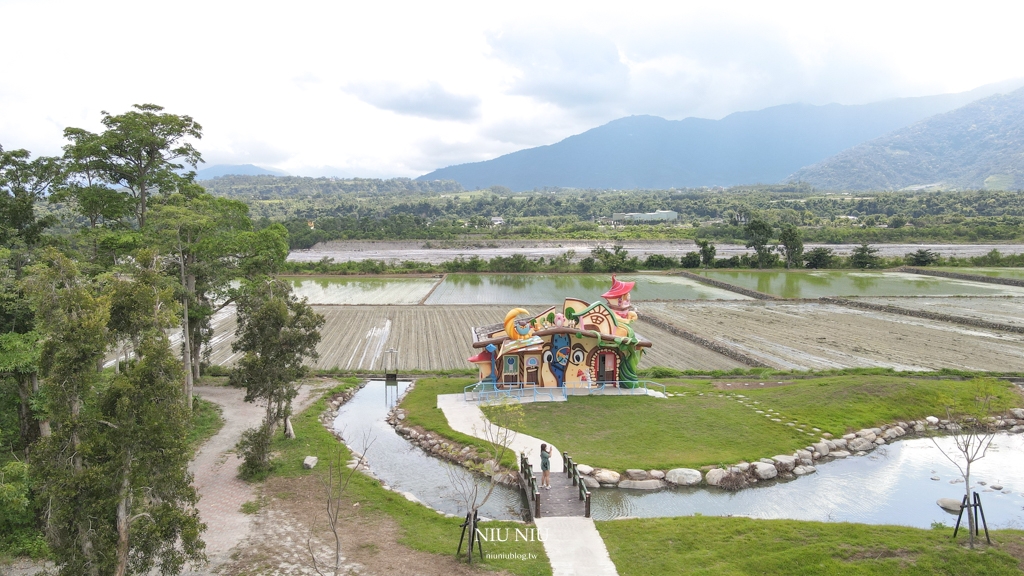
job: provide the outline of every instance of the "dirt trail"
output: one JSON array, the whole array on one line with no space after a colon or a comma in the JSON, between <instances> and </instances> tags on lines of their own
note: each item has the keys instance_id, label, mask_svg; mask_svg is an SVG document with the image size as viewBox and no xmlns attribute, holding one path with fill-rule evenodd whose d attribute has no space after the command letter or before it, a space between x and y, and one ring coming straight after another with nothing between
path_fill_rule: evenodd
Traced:
<instances>
[{"instance_id":1,"label":"dirt trail","mask_svg":"<svg viewBox=\"0 0 1024 576\"><path fill-rule=\"evenodd\" d=\"M241 513L241 505L256 498L256 485L247 483L238 478L238 470L241 460L233 451L244 430L259 424L264 414L264 407L244 401L245 390L226 387L195 387L195 394L222 407L225 424L222 429L202 446L188 469L194 474L194 483L200 495L198 510L207 527L204 537L211 565L196 574L207 574L228 560L232 549L244 540L250 533L253 516ZM308 406L316 397L309 385L302 385L294 403L296 413Z\"/></svg>"}]
</instances>

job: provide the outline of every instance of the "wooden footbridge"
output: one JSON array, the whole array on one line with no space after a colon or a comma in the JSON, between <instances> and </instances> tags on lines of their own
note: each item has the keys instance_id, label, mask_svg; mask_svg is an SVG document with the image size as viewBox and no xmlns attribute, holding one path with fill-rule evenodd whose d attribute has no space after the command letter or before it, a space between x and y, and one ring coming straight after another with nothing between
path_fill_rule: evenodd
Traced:
<instances>
[{"instance_id":1,"label":"wooden footbridge","mask_svg":"<svg viewBox=\"0 0 1024 576\"><path fill-rule=\"evenodd\" d=\"M580 476L577 465L568 453L562 452L563 472L551 472L550 481L551 489L545 489L540 486L540 472L534 470L525 454L520 454L519 467L519 485L526 495L529 506L531 521L543 517L591 517L591 495Z\"/></svg>"}]
</instances>

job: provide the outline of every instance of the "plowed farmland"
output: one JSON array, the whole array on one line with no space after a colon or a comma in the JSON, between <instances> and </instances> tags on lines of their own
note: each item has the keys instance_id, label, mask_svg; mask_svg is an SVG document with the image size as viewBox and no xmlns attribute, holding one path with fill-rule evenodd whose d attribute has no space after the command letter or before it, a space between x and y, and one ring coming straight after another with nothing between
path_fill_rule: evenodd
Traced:
<instances>
[{"instance_id":1,"label":"plowed farmland","mask_svg":"<svg viewBox=\"0 0 1024 576\"><path fill-rule=\"evenodd\" d=\"M892 298L857 298L856 300L877 304L971 318L980 319L985 321L1019 326L1024 325L1024 298L1004 297L894 297Z\"/></svg>"},{"instance_id":2,"label":"plowed farmland","mask_svg":"<svg viewBox=\"0 0 1024 576\"><path fill-rule=\"evenodd\" d=\"M774 367L785 369L823 369L849 367L889 367L899 370L930 370L943 368L994 371L1024 371L1024 335L964 327L942 322L823 304L760 303L646 303L644 312L741 352Z\"/></svg>"},{"instance_id":3,"label":"plowed farmland","mask_svg":"<svg viewBox=\"0 0 1024 576\"><path fill-rule=\"evenodd\" d=\"M382 352L391 348L398 350L400 371L429 371L472 368L465 360L473 354L471 327L501 322L510 306L495 306L314 306L317 312L325 316L326 324L322 331L323 338L318 348L321 357L312 365L319 369L339 368L343 370L381 370ZM654 348L647 350L640 367L668 366L680 369L729 369L742 366L735 361L652 326L641 322L636 328L644 338L654 342ZM214 364L231 365L237 358L230 348L236 324L232 315L216 323L211 360Z\"/></svg>"}]
</instances>

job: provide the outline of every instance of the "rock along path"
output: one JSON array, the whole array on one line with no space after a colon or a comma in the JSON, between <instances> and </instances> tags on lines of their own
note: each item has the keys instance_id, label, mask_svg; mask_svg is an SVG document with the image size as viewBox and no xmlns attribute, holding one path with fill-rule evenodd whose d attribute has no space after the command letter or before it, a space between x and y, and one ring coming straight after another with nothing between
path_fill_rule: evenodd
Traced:
<instances>
[{"instance_id":1,"label":"rock along path","mask_svg":"<svg viewBox=\"0 0 1024 576\"><path fill-rule=\"evenodd\" d=\"M554 576L617 576L617 570L592 519L583 517L545 516L542 499L542 517L535 520L538 531L542 533L544 548L550 562ZM461 393L437 396L437 406L441 409L453 430L489 441L485 428L494 425L488 421L476 402L467 402ZM534 470L540 470L539 448L542 440L518 432L510 445L517 453L526 453ZM554 446L551 460L552 492L567 490L562 460ZM576 489L569 482L567 487L575 494Z\"/></svg>"},{"instance_id":2,"label":"rock along path","mask_svg":"<svg viewBox=\"0 0 1024 576\"><path fill-rule=\"evenodd\" d=\"M221 407L224 425L218 433L204 443L188 468L194 476L193 483L199 493L200 499L197 507L202 520L208 527L203 535L210 564L202 573L208 573L229 560L231 550L249 536L253 517L241 512L242 503L256 499L256 486L238 478L238 469L242 459L233 451L244 430L259 425L265 413L265 407L244 402L245 390L228 387L195 387L195 393ZM300 386L298 395L293 401L294 412L298 413L316 399L308 385Z\"/></svg>"}]
</instances>

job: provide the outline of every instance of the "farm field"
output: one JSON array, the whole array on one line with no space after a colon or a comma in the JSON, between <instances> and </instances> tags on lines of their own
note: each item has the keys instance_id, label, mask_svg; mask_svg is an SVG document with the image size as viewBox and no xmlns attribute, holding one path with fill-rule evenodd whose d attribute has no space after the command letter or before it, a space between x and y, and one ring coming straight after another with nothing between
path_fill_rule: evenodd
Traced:
<instances>
[{"instance_id":1,"label":"farm field","mask_svg":"<svg viewBox=\"0 0 1024 576\"><path fill-rule=\"evenodd\" d=\"M415 305L425 298L439 281L435 278L351 278L333 276L331 277L281 277L292 284L294 294L300 298L305 297L310 304L358 304L381 305Z\"/></svg>"},{"instance_id":2,"label":"farm field","mask_svg":"<svg viewBox=\"0 0 1024 576\"><path fill-rule=\"evenodd\" d=\"M321 357L312 365L317 369L380 370L383 351L394 347L399 353L399 368L404 371L432 371L473 368L465 359L473 355L471 327L499 323L510 307L503 306L464 306L453 308L434 306L313 306L316 311L325 316L326 324L322 331L323 338L318 348ZM743 366L737 362L652 326L641 322L636 327L642 337L656 344L646 352L640 368L658 365L681 369L726 370ZM219 365L232 365L238 357L230 349L235 328L234 315L229 315L214 324L215 333L210 362Z\"/></svg>"},{"instance_id":3,"label":"farm field","mask_svg":"<svg viewBox=\"0 0 1024 576\"><path fill-rule=\"evenodd\" d=\"M890 298L856 298L857 301L867 302L883 305L890 305L902 308L980 319L986 321L1020 326L1024 326L1024 298L1010 297L892 297Z\"/></svg>"},{"instance_id":4,"label":"farm field","mask_svg":"<svg viewBox=\"0 0 1024 576\"><path fill-rule=\"evenodd\" d=\"M813 370L852 367L887 367L903 371L949 369L984 371L1024 371L1024 335L964 327L942 322L816 303L711 303L694 302L690 303L646 303L643 312L728 346L779 369Z\"/></svg>"},{"instance_id":5,"label":"farm field","mask_svg":"<svg viewBox=\"0 0 1024 576\"><path fill-rule=\"evenodd\" d=\"M906 273L832 270L795 271L735 270L703 270L696 272L709 278L785 298L801 298L806 299L833 296L853 297L914 296L1024 296L1024 288Z\"/></svg>"},{"instance_id":6,"label":"farm field","mask_svg":"<svg viewBox=\"0 0 1024 576\"><path fill-rule=\"evenodd\" d=\"M598 301L610 286L609 274L578 275L536 274L449 274L424 303L429 305L482 304L527 305L549 305L563 302L564 298L570 295L591 302ZM690 279L676 276L645 274L619 274L619 280L637 282L630 295L636 301L713 299L734 300L750 299L745 296L726 290L705 285Z\"/></svg>"},{"instance_id":7,"label":"farm field","mask_svg":"<svg viewBox=\"0 0 1024 576\"><path fill-rule=\"evenodd\" d=\"M1024 280L1024 268L1002 268L1004 267L986 268L937 267L936 270L966 274L970 274L1002 278L1017 279Z\"/></svg>"}]
</instances>

